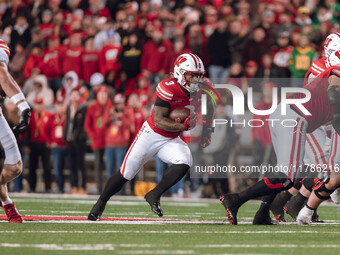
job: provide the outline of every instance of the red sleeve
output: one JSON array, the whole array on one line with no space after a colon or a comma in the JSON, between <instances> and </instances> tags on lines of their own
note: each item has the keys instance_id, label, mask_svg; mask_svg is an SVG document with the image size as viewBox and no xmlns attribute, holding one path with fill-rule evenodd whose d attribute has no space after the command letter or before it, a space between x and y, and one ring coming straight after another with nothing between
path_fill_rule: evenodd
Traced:
<instances>
[{"instance_id":1,"label":"red sleeve","mask_svg":"<svg viewBox=\"0 0 340 255\"><path fill-rule=\"evenodd\" d=\"M174 95L172 91L170 90L168 86L166 87L163 82L161 82L159 83L156 89L156 96L157 96L163 100L168 102L172 101L173 95ZM171 82L173 82L172 80Z\"/></svg>"},{"instance_id":2,"label":"red sleeve","mask_svg":"<svg viewBox=\"0 0 340 255\"><path fill-rule=\"evenodd\" d=\"M30 55L27 60L24 66L23 72L24 71L25 78L29 78L31 76L31 72L34 67L34 60L32 55Z\"/></svg>"},{"instance_id":3,"label":"red sleeve","mask_svg":"<svg viewBox=\"0 0 340 255\"><path fill-rule=\"evenodd\" d=\"M45 126L41 129L42 135L49 145L50 144L52 143L51 135L51 132L53 127L52 126L52 115L48 116L48 119L44 125Z\"/></svg>"},{"instance_id":4,"label":"red sleeve","mask_svg":"<svg viewBox=\"0 0 340 255\"><path fill-rule=\"evenodd\" d=\"M94 107L89 107L89 108L86 113L85 118L85 124L84 122L85 130L86 132L91 139L94 137L95 137L95 133L93 129L92 130L93 125L93 121L92 108Z\"/></svg>"}]
</instances>

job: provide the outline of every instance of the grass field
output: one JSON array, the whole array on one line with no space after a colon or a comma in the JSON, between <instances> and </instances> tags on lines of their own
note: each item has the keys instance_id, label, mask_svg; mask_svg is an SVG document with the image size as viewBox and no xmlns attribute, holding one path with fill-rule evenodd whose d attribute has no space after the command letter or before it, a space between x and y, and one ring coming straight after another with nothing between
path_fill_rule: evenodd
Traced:
<instances>
[{"instance_id":1,"label":"grass field","mask_svg":"<svg viewBox=\"0 0 340 255\"><path fill-rule=\"evenodd\" d=\"M180 200L164 199L161 204L165 214L164 218L159 218L151 212L148 205L144 200L133 197L114 197L110 201L103 216L110 219L99 222L89 222L84 220L96 199L96 196L82 197L75 197L59 195L51 195L29 194L12 196L21 214L27 216L35 216L21 224L9 224L4 220L0 220L0 248L1 254L129 254L328 254L340 254L340 207L326 204L319 209L320 218L326 220L326 224L317 224L309 226L297 226L294 222L273 226L256 226L250 225L253 216L258 207L259 202L252 202L243 206L240 210L239 215L240 226L232 226L227 223L224 209L217 200ZM58 218L49 216L63 216ZM0 219L4 218L1 212Z\"/></svg>"}]
</instances>

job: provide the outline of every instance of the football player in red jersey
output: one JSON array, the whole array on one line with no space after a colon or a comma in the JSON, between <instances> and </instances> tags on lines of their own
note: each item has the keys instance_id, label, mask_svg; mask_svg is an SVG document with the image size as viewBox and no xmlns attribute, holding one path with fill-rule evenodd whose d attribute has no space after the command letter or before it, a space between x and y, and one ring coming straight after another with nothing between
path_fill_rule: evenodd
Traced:
<instances>
[{"instance_id":1,"label":"football player in red jersey","mask_svg":"<svg viewBox=\"0 0 340 255\"><path fill-rule=\"evenodd\" d=\"M319 205L325 200L329 199L331 195L336 195L331 197L335 203L339 203L339 195L340 179L339 175L340 163L340 127L340 119L338 114L333 118L332 123L330 150L328 160L328 167L330 174L315 184L306 204L298 214L296 219L298 224L309 224L312 222L312 218ZM325 73L327 73L329 69L334 69L330 72L334 75L329 78L330 86L328 89L327 93L335 105L339 108L339 99L340 73L340 51L336 51L331 53L329 57L326 60L326 69Z\"/></svg>"},{"instance_id":2,"label":"football player in red jersey","mask_svg":"<svg viewBox=\"0 0 340 255\"><path fill-rule=\"evenodd\" d=\"M278 221L286 221L284 217L284 210L295 220L299 212L302 208L312 191L314 184L314 178L316 178L317 171L314 171L314 175L312 174L303 180L299 179L295 182L294 187L277 195L271 206L271 210ZM313 132L306 136L307 141L305 150L304 163L310 166L313 165L318 166L327 165L327 162L330 150L330 135L331 125L325 125L318 128ZM324 56L314 61L305 76L304 87L305 88L318 76L327 69L327 61L330 62L329 58L332 53L340 49L340 33L333 33L328 35L324 43ZM313 216L313 222L318 222L320 221L316 212ZM336 59L332 59L331 61L336 61ZM328 67L331 65L328 62ZM327 137L327 132L329 133Z\"/></svg>"},{"instance_id":3,"label":"football player in red jersey","mask_svg":"<svg viewBox=\"0 0 340 255\"><path fill-rule=\"evenodd\" d=\"M321 126L331 121L334 128L340 132L340 121L338 117L340 114L340 66L332 66L324 71L305 88L310 92L311 97L309 101L303 104L305 112L303 112L293 104L287 106L286 111L286 115L282 115L279 108L274 113L270 115L270 119L284 120L286 119L295 120L296 125L289 127L281 125L274 126L270 126L271 134L274 148L277 158L277 166L282 169L281 176L274 178L264 178L246 190L236 194L228 194L221 196L222 205L225 207L229 222L235 226L237 223L237 213L242 204L253 198L265 196L260 208L256 214L253 223L257 225L272 225L269 213L269 208L276 194L292 187L297 175L303 165L303 159L305 150L306 134L311 133ZM324 193L331 193L336 187L333 180L332 187L322 184L320 188L311 195L322 197ZM339 156L335 157L337 150L334 148L329 157L330 161L328 165L340 164L338 161ZM289 98L294 99L300 99L305 98L305 94L301 93L296 93ZM337 135L333 134L332 138L333 142L333 147L337 145ZM309 206L315 209L314 204ZM308 207L309 212L314 211Z\"/></svg>"},{"instance_id":4,"label":"football player in red jersey","mask_svg":"<svg viewBox=\"0 0 340 255\"><path fill-rule=\"evenodd\" d=\"M188 146L179 136L184 130L188 130L192 128L196 125L196 119L193 111L182 124L169 118L170 111L190 105L190 97L191 93L199 94L198 90L198 86L207 79L203 78L205 72L202 60L197 55L190 53L179 55L175 62L174 73L174 77L161 81L158 85L156 91L157 98L151 115L143 125L127 153L120 169L107 182L104 189L95 205L93 207L88 216L88 220L99 220L110 197L120 190L127 181L132 180L142 166L153 157L157 155L162 161L171 165L164 174L159 184L145 196L145 200L149 203L153 212L159 216L164 216L160 204L160 198L163 193L183 178L191 166L192 162L192 157ZM201 146L206 148L210 143L210 137L212 129L209 125L213 120L206 120L207 125L203 132ZM207 116L212 118L213 114L213 105L209 104Z\"/></svg>"},{"instance_id":5,"label":"football player in red jersey","mask_svg":"<svg viewBox=\"0 0 340 255\"><path fill-rule=\"evenodd\" d=\"M8 71L7 65L9 61L10 51L7 45L4 41L0 40L0 83L2 91L14 102L19 109L21 113L20 123L15 127L13 131L10 128L0 109L0 142L5 152L5 160L4 160L0 177L0 194L1 204L5 212L10 223L22 223L22 218L19 214L13 202L8 196L7 183L14 179L22 173L22 161L14 133L20 133L24 132L29 122L31 110L25 98L18 85Z\"/></svg>"}]
</instances>

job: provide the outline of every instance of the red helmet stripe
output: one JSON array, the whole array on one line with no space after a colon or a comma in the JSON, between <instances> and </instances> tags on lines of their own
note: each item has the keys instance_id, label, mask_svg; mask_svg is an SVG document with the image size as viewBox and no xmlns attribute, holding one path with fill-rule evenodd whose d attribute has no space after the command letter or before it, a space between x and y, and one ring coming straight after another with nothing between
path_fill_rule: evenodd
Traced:
<instances>
[{"instance_id":1,"label":"red helmet stripe","mask_svg":"<svg viewBox=\"0 0 340 255\"><path fill-rule=\"evenodd\" d=\"M337 33L333 33L336 34L340 39L340 33L336 32Z\"/></svg>"},{"instance_id":2,"label":"red helmet stripe","mask_svg":"<svg viewBox=\"0 0 340 255\"><path fill-rule=\"evenodd\" d=\"M194 59L195 65L196 66L198 66L197 60L196 59L194 55L195 54L189 53L190 56Z\"/></svg>"}]
</instances>

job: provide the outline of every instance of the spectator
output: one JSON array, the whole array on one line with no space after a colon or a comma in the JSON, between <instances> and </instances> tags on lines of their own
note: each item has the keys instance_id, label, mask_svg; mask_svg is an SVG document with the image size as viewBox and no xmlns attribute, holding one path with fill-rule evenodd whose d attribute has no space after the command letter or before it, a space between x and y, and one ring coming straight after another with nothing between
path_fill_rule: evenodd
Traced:
<instances>
[{"instance_id":1,"label":"spectator","mask_svg":"<svg viewBox=\"0 0 340 255\"><path fill-rule=\"evenodd\" d=\"M51 35L48 39L47 46L43 51L43 59L41 67L41 73L45 75L47 77L48 81L50 87L56 95L57 90L61 87L61 83L60 78L62 72L61 65L61 53L59 45L59 37L56 35Z\"/></svg>"},{"instance_id":2,"label":"spectator","mask_svg":"<svg viewBox=\"0 0 340 255\"><path fill-rule=\"evenodd\" d=\"M119 57L119 61L121 65L121 71L123 75L124 78L121 80L125 81L130 80L128 79L135 78L140 72L140 65L142 54L142 46L139 41L138 34L132 32L127 38L127 42L125 46L123 46L122 50Z\"/></svg>"},{"instance_id":3,"label":"spectator","mask_svg":"<svg viewBox=\"0 0 340 255\"><path fill-rule=\"evenodd\" d=\"M292 17L289 13L285 12L284 12L280 14L278 18L279 22L280 23L275 26L275 35L277 38L279 34L283 32L288 31L289 35L291 35L296 28L296 24L292 23Z\"/></svg>"},{"instance_id":4,"label":"spectator","mask_svg":"<svg viewBox=\"0 0 340 255\"><path fill-rule=\"evenodd\" d=\"M281 69L282 73L284 77L290 77L290 73L288 68L289 64L289 59L290 59L293 48L289 43L289 33L288 31L284 31L280 33L279 33L277 38L276 41L276 45L272 46L271 53L273 57L273 64Z\"/></svg>"},{"instance_id":5,"label":"spectator","mask_svg":"<svg viewBox=\"0 0 340 255\"><path fill-rule=\"evenodd\" d=\"M22 42L23 47L26 48L29 43L31 39L31 35L29 27L29 24L27 20L27 15L26 17L24 13L18 13L15 24L12 31L11 36L10 46L11 50L15 52L15 47L18 42Z\"/></svg>"},{"instance_id":6,"label":"spectator","mask_svg":"<svg viewBox=\"0 0 340 255\"><path fill-rule=\"evenodd\" d=\"M129 108L125 108L125 97L121 94L116 94L113 99L113 105L107 113L108 114L105 118L104 125L107 125L105 140L105 158L107 174L107 180L112 176L114 172L118 171L123 161L129 144L130 138L130 134L135 132L133 115Z\"/></svg>"},{"instance_id":7,"label":"spectator","mask_svg":"<svg viewBox=\"0 0 340 255\"><path fill-rule=\"evenodd\" d=\"M65 125L65 120L66 116L65 112L64 99L60 96L56 98L55 107L55 113L49 115L44 126L43 133L47 142L48 146L51 150L55 177L58 188L59 193L64 193L64 177L63 173L65 162L69 155L67 149L67 144L63 137Z\"/></svg>"},{"instance_id":8,"label":"spectator","mask_svg":"<svg viewBox=\"0 0 340 255\"><path fill-rule=\"evenodd\" d=\"M162 28L157 28L155 27L152 33L152 40L149 40L144 46L141 62L141 68L143 73L148 76L151 84L156 85L161 80L165 73L166 62L164 61L169 53L172 47L171 42L163 39L163 35Z\"/></svg>"},{"instance_id":9,"label":"spectator","mask_svg":"<svg viewBox=\"0 0 340 255\"><path fill-rule=\"evenodd\" d=\"M109 30L108 33L108 38L105 45L101 50L99 53L99 70L101 74L105 76L109 73L113 73L115 78L116 73L119 71L120 65L118 61L118 58L120 53L122 49L122 47L116 42L115 37L116 32L113 30Z\"/></svg>"},{"instance_id":10,"label":"spectator","mask_svg":"<svg viewBox=\"0 0 340 255\"><path fill-rule=\"evenodd\" d=\"M4 14L3 14L1 18L2 28L3 29L9 26L13 26L14 23L15 25L16 18L19 16L29 17L29 9L23 4L23 0L12 0L11 3L10 7L7 8Z\"/></svg>"},{"instance_id":11,"label":"spectator","mask_svg":"<svg viewBox=\"0 0 340 255\"><path fill-rule=\"evenodd\" d=\"M69 103L67 107L66 122L64 132L64 140L67 141L67 146L69 154L69 166L70 170L71 194L87 194L86 189L87 177L85 163L86 144L87 136L84 127L85 117L87 109L87 104L85 104L85 100L78 89L73 89L70 95ZM79 184L78 171L80 171L81 175L81 184Z\"/></svg>"},{"instance_id":12,"label":"spectator","mask_svg":"<svg viewBox=\"0 0 340 255\"><path fill-rule=\"evenodd\" d=\"M96 91L96 101L89 106L86 113L85 122L85 130L88 136L91 140L91 147L93 150L95 157L95 169L94 169L97 188L98 193L101 193L103 186L102 177L103 161L105 142L106 126L104 125L103 118L107 115L109 110L111 107L111 103L108 97L108 90L106 86L100 86Z\"/></svg>"},{"instance_id":13,"label":"spectator","mask_svg":"<svg viewBox=\"0 0 340 255\"><path fill-rule=\"evenodd\" d=\"M132 126L135 128L131 129L130 130L131 134L130 135L129 146L130 146L137 135L144 122L146 118L144 112L143 114L142 105L140 99L140 98L137 93L132 93L128 98L127 105L127 109L128 107L130 113L133 117L131 119L133 122Z\"/></svg>"},{"instance_id":14,"label":"spectator","mask_svg":"<svg viewBox=\"0 0 340 255\"><path fill-rule=\"evenodd\" d=\"M242 27L243 27L239 19L233 19L229 21L229 23L228 30L229 28L228 42L229 50L231 55L232 63L240 63L242 60L242 51L247 39L248 34L243 32Z\"/></svg>"},{"instance_id":15,"label":"spectator","mask_svg":"<svg viewBox=\"0 0 340 255\"><path fill-rule=\"evenodd\" d=\"M52 23L53 15L51 10L47 9L45 9L42 13L42 18L41 16L42 23L37 27L39 27L40 35L40 39L44 41L50 36L53 34L54 30L54 24Z\"/></svg>"},{"instance_id":16,"label":"spectator","mask_svg":"<svg viewBox=\"0 0 340 255\"><path fill-rule=\"evenodd\" d=\"M97 15L102 16L107 18L111 18L111 15L109 9L105 7L105 2L100 0L90 0L89 3L89 8L85 10L84 14L87 15L92 15L90 16Z\"/></svg>"},{"instance_id":17,"label":"spectator","mask_svg":"<svg viewBox=\"0 0 340 255\"><path fill-rule=\"evenodd\" d=\"M207 46L208 39L202 34L201 30L201 26L198 24L191 24L188 29L188 33L185 37L185 45L186 49L202 58L203 63L207 66L208 61Z\"/></svg>"},{"instance_id":18,"label":"spectator","mask_svg":"<svg viewBox=\"0 0 340 255\"><path fill-rule=\"evenodd\" d=\"M297 18L296 16L295 21L299 26L311 25L312 23L312 21L310 17L309 16L310 12L309 9L303 6L302 6L298 8Z\"/></svg>"},{"instance_id":19,"label":"spectator","mask_svg":"<svg viewBox=\"0 0 340 255\"><path fill-rule=\"evenodd\" d=\"M34 109L35 105L36 98L42 98L44 99L42 103L38 104L43 104L45 108L50 109L53 107L54 99L54 94L53 92L48 86L46 77L43 75L37 75L37 76L33 78L33 89L28 92L26 99L29 104L30 104Z\"/></svg>"},{"instance_id":20,"label":"spectator","mask_svg":"<svg viewBox=\"0 0 340 255\"><path fill-rule=\"evenodd\" d=\"M82 74L81 67L81 55L83 51L83 48L81 44L82 34L80 31L74 31L70 36L69 44L65 46L62 57L61 62L62 73L64 76L67 72L72 71L76 72L76 73L80 79Z\"/></svg>"},{"instance_id":21,"label":"spectator","mask_svg":"<svg viewBox=\"0 0 340 255\"><path fill-rule=\"evenodd\" d=\"M270 49L270 44L265 38L266 35L264 29L261 27L256 27L253 32L253 38L248 40L245 45L242 53L243 55L243 62L246 63L249 61L255 61L259 66L261 61L261 57L264 53Z\"/></svg>"},{"instance_id":22,"label":"spectator","mask_svg":"<svg viewBox=\"0 0 340 255\"><path fill-rule=\"evenodd\" d=\"M291 57L289 67L291 74L291 86L296 87L302 87L303 85L303 79L305 75L312 63L315 52L313 48L310 46L310 42L308 36L303 34L301 34L298 41L298 44L293 51Z\"/></svg>"},{"instance_id":23,"label":"spectator","mask_svg":"<svg viewBox=\"0 0 340 255\"><path fill-rule=\"evenodd\" d=\"M95 73L91 76L90 81L90 85L91 87L88 100L91 101L96 100L97 89L101 86L104 86L108 88L109 94L109 98L113 98L113 96L115 92L115 90L110 87L109 87L106 85L104 76L100 73Z\"/></svg>"},{"instance_id":24,"label":"spectator","mask_svg":"<svg viewBox=\"0 0 340 255\"><path fill-rule=\"evenodd\" d=\"M213 34L215 30L218 26L218 22L219 22L218 18L218 14L217 10L213 7L212 6L208 6L206 7L205 18L205 22L202 26L203 35L207 38L208 38Z\"/></svg>"},{"instance_id":25,"label":"spectator","mask_svg":"<svg viewBox=\"0 0 340 255\"><path fill-rule=\"evenodd\" d=\"M87 98L88 96L88 92L86 88L86 87L79 85L79 79L77 73L73 71L68 71L70 72L66 73L62 81L63 87L57 91L57 96L62 96L65 100L65 104L68 104L70 95L73 89L77 88L82 94L84 96Z\"/></svg>"},{"instance_id":26,"label":"spectator","mask_svg":"<svg viewBox=\"0 0 340 255\"><path fill-rule=\"evenodd\" d=\"M40 66L42 62L42 52L41 48L39 44L33 44L32 47L31 52L26 61L24 65L24 67L23 71L26 79L30 77L34 69L38 70L39 73L40 71Z\"/></svg>"},{"instance_id":27,"label":"spectator","mask_svg":"<svg viewBox=\"0 0 340 255\"><path fill-rule=\"evenodd\" d=\"M189 53L189 50L185 49L185 42L183 37L179 36L174 38L173 47L173 48L169 54L167 60L166 59L166 64L165 73L167 74L171 74L174 70L174 64L178 56L185 53Z\"/></svg>"},{"instance_id":28,"label":"spectator","mask_svg":"<svg viewBox=\"0 0 340 255\"><path fill-rule=\"evenodd\" d=\"M89 90L90 88L90 77L95 73L99 71L98 62L98 52L94 50L93 43L94 38L92 37L87 37L84 42L84 51L82 52L81 59L81 66L82 76L81 76L83 79L85 84L84 84Z\"/></svg>"},{"instance_id":29,"label":"spectator","mask_svg":"<svg viewBox=\"0 0 340 255\"><path fill-rule=\"evenodd\" d=\"M121 38L118 32L114 29L115 25L112 20L108 20L104 25L104 28L99 32L95 35L94 40L94 49L98 51L100 51L107 42L107 41L109 37L113 37L114 43L116 45L120 45L121 41Z\"/></svg>"},{"instance_id":30,"label":"spectator","mask_svg":"<svg viewBox=\"0 0 340 255\"><path fill-rule=\"evenodd\" d=\"M27 59L27 51L24 47L24 43L20 41L19 40L15 46L15 53L11 59L11 60L8 65L8 66L10 73L18 84L22 87L25 80L25 77L23 71L26 59Z\"/></svg>"},{"instance_id":31,"label":"spectator","mask_svg":"<svg viewBox=\"0 0 340 255\"><path fill-rule=\"evenodd\" d=\"M275 82L274 83L280 84L280 86L286 86L286 84L284 83L280 83L280 79L282 78L286 78L285 74L284 74L280 68L274 65L273 64L272 55L269 53L265 53L262 57L261 65L259 66L257 71L255 75L255 78L259 78L259 80ZM261 92L261 84L256 84L257 85L258 85L255 89L256 91ZM255 84L253 84L254 87L255 85Z\"/></svg>"},{"instance_id":32,"label":"spectator","mask_svg":"<svg viewBox=\"0 0 340 255\"><path fill-rule=\"evenodd\" d=\"M50 151L46 144L46 140L43 132L44 126L50 114L44 107L44 98L36 98L34 101L34 108L31 115L30 121L27 132L28 136L29 165L29 173L28 180L31 193L36 191L37 177L36 171L38 167L39 162L39 158L41 158L43 170L43 176L45 187L45 192L48 193L51 191L51 179L50 156Z\"/></svg>"},{"instance_id":33,"label":"spectator","mask_svg":"<svg viewBox=\"0 0 340 255\"><path fill-rule=\"evenodd\" d=\"M228 42L227 23L224 18L218 21L216 30L213 33L208 40L208 51L210 59L209 72L210 78L213 83L220 83L226 80L230 72L230 68L232 61L230 52L228 48Z\"/></svg>"},{"instance_id":34,"label":"spectator","mask_svg":"<svg viewBox=\"0 0 340 255\"><path fill-rule=\"evenodd\" d=\"M268 10L263 13L261 23L260 25L264 28L266 36L265 38L271 42L273 42L274 27L274 23L275 17L273 12L269 10Z\"/></svg>"}]
</instances>

